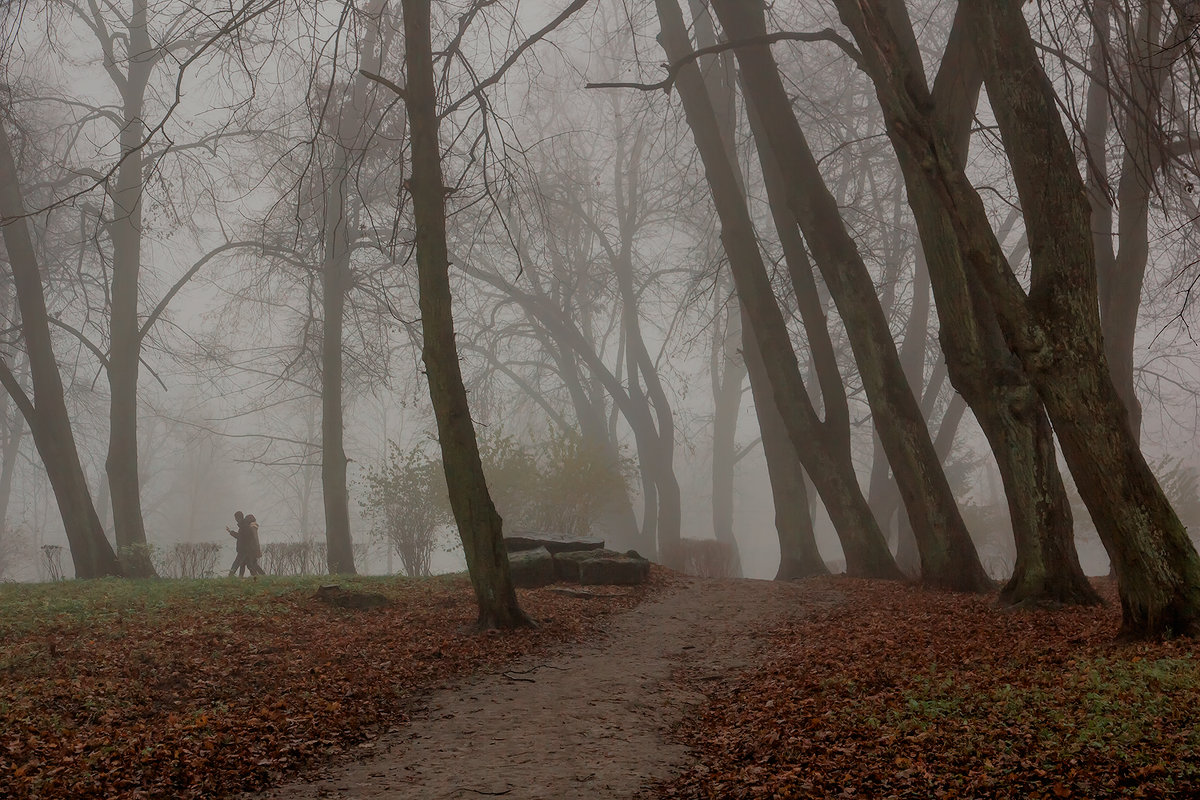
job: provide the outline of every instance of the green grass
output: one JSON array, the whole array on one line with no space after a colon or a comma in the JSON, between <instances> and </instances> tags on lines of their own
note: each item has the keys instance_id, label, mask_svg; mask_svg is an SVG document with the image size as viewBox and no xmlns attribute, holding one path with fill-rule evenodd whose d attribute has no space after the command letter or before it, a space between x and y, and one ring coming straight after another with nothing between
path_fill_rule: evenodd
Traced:
<instances>
[{"instance_id":1,"label":"green grass","mask_svg":"<svg viewBox=\"0 0 1200 800\"><path fill-rule=\"evenodd\" d=\"M1097 657L1054 669L1043 666L1012 675L1018 680L984 688L977 677L951 672L913 676L899 692L899 702L889 711L886 721L900 731L921 731L947 724L976 722L993 731L1003 731L1017 739L1026 734L1045 747L1068 753L1097 748L1134 766L1144 766L1142 754L1149 745L1188 749L1200 748L1200 729L1179 718L1200 693L1200 661L1190 655L1144 660L1139 658Z\"/></svg>"},{"instance_id":2,"label":"green grass","mask_svg":"<svg viewBox=\"0 0 1200 800\"><path fill-rule=\"evenodd\" d=\"M106 630L106 635L119 637L119 624L128 616L142 617L161 610L186 608L219 610L235 607L244 612L269 612L279 598L298 593L312 593L322 584L337 583L346 588L392 594L425 582L436 583L454 579L459 576L441 576L423 579L410 579L394 576L265 576L255 579L229 578L193 579L143 579L135 580L112 578L32 584L0 583L0 637L22 635L59 627L88 627Z\"/></svg>"}]
</instances>

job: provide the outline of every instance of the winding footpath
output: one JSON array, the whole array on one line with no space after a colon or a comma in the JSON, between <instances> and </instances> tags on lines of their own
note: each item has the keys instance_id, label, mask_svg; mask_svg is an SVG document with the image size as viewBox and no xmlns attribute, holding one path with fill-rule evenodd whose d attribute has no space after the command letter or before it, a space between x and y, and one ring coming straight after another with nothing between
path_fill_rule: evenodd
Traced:
<instances>
[{"instance_id":1,"label":"winding footpath","mask_svg":"<svg viewBox=\"0 0 1200 800\"><path fill-rule=\"evenodd\" d=\"M600 640L571 646L559 654L517 664L503 674L481 675L459 686L434 693L403 729L376 740L370 757L334 769L322 780L281 786L256 796L264 800L383 800L500 797L540 800L631 798L648 783L669 778L694 761L686 748L673 741L670 733L707 699L704 693L753 668L768 655L765 631L792 615L819 613L840 600L836 593L808 585L765 581L683 578L660 595L612 618ZM690 676L685 687L678 675Z\"/></svg>"}]
</instances>

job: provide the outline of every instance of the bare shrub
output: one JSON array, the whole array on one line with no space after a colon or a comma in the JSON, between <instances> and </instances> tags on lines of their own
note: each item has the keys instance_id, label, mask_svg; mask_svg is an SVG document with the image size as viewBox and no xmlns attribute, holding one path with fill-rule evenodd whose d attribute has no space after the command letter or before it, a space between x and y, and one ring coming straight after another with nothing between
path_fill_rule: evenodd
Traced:
<instances>
[{"instance_id":1,"label":"bare shrub","mask_svg":"<svg viewBox=\"0 0 1200 800\"><path fill-rule=\"evenodd\" d=\"M216 574L216 567L221 551L220 544L213 542L181 542L174 544L171 548L158 551L155 565L157 573L164 577L187 579L209 578Z\"/></svg>"},{"instance_id":2,"label":"bare shrub","mask_svg":"<svg viewBox=\"0 0 1200 800\"><path fill-rule=\"evenodd\" d=\"M326 573L326 545L322 542L307 541L303 542L273 542L262 545L262 559L264 571L274 575L317 575Z\"/></svg>"},{"instance_id":3,"label":"bare shrub","mask_svg":"<svg viewBox=\"0 0 1200 800\"><path fill-rule=\"evenodd\" d=\"M54 581L60 581L64 579L62 560L63 547L56 545L41 545L41 557L39 563L40 571L47 580Z\"/></svg>"}]
</instances>

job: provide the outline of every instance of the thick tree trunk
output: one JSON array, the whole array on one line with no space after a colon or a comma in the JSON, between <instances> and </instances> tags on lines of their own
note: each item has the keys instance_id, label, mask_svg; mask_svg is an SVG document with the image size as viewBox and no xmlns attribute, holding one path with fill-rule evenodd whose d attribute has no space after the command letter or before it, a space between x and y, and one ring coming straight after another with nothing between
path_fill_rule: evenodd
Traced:
<instances>
[{"instance_id":1,"label":"thick tree trunk","mask_svg":"<svg viewBox=\"0 0 1200 800\"><path fill-rule=\"evenodd\" d=\"M907 149L903 133L904 109L895 96L910 86L924 86L924 68L902 2L879 0L866 16L861 6L838 0L839 11L864 52L864 66L874 81L887 124L908 186L909 202L917 222L939 312L940 337L952 384L971 407L988 440L999 467L1008 500L1017 553L1016 573L1000 595L1005 602L1027 605L1099 602L1075 556L1071 509L1057 468L1052 432L1035 389L1018 358L1009 349L986 295L967 275L950 218L925 180L918 155ZM951 34L932 97L935 113L960 170L965 166L972 119L982 78L960 14ZM878 32L870 28L866 19L870 18L895 32L896 47L876 47Z\"/></svg>"},{"instance_id":2,"label":"thick tree trunk","mask_svg":"<svg viewBox=\"0 0 1200 800\"><path fill-rule=\"evenodd\" d=\"M843 544L849 573L866 577L900 577L856 480L846 481L846 475L854 475L848 452L843 455L840 446L831 444L809 400L780 310L775 298L736 173L722 141L712 104L696 64L690 63L679 69L677 83L687 119L700 153L721 224L721 239L730 261L732 275L771 384L776 403L787 427L788 435L823 497ZM677 63L691 49L677 0L655 0L662 29L661 41L669 59Z\"/></svg>"},{"instance_id":3,"label":"thick tree trunk","mask_svg":"<svg viewBox=\"0 0 1200 800\"><path fill-rule=\"evenodd\" d=\"M796 118L768 46L742 46L736 51L747 96L760 115L767 139L787 186L789 207L803 232L844 322L868 399L921 551L923 578L931 584L966 591L985 591L991 588L934 451L931 438L918 404L904 376L899 357L869 273L843 223L837 203L828 190ZM732 0L715 0L714 7L730 40L749 39L766 34L761 5L748 9L745 3Z\"/></svg>"},{"instance_id":4,"label":"thick tree trunk","mask_svg":"<svg viewBox=\"0 0 1200 800\"><path fill-rule=\"evenodd\" d=\"M452 509L457 523L479 607L478 625L487 628L513 628L532 624L518 604L502 537L502 522L487 489L455 344L445 214L445 191L441 169L430 18L430 3L425 0L403 0L407 82L406 97L412 150L411 189L416 230L416 250L424 342L423 355L437 426Z\"/></svg>"},{"instance_id":5,"label":"thick tree trunk","mask_svg":"<svg viewBox=\"0 0 1200 800\"><path fill-rule=\"evenodd\" d=\"M988 90L1025 214L1033 264L1027 309L1042 335L1040 351L1023 351L1026 362L1037 364L1038 386L1081 494L1116 567L1122 604L1124 633L1134 636L1192 633L1200 628L1200 558L1145 460L1128 425L1128 414L1109 375L1100 325L1089 207L1086 192L1058 113L1053 88L1042 69L1018 1L998 0L989 4L970 5L970 16Z\"/></svg>"},{"instance_id":6,"label":"thick tree trunk","mask_svg":"<svg viewBox=\"0 0 1200 800\"><path fill-rule=\"evenodd\" d=\"M149 37L146 0L134 0L129 26L129 60L125 83L121 88L124 124L119 136L123 159L116 172L115 185L108 193L112 201L112 218L107 225L113 249L110 315L110 352L107 372L110 386L110 435L106 463L118 554L127 575L134 577L154 576L148 550L141 499L138 460L138 386L141 344L138 311L142 232L142 202L144 190L143 109L154 50Z\"/></svg>"},{"instance_id":7,"label":"thick tree trunk","mask_svg":"<svg viewBox=\"0 0 1200 800\"><path fill-rule=\"evenodd\" d=\"M21 316L21 332L26 345L33 390L32 401L27 397L4 361L0 360L0 380L25 417L48 475L63 522L77 578L88 578L123 574L115 554L103 531L87 486L70 423L60 374L53 350L40 268L25 216L26 210L7 132L0 119L0 223L14 279L14 285Z\"/></svg>"},{"instance_id":8,"label":"thick tree trunk","mask_svg":"<svg viewBox=\"0 0 1200 800\"><path fill-rule=\"evenodd\" d=\"M1200 604L1200 560L1130 434L1125 411L1109 377L1101 340L1090 215L1085 188L1059 117L1053 88L1043 71L1017 0L960 5L967 18L1023 206L1033 265L1028 297L1009 267L977 192L957 167L957 158L928 111L932 103L920 82L909 80L894 88L893 100L904 124L894 128L946 214L974 282L985 291L1010 348L1019 355L1044 404L1078 486L1117 569L1123 608L1123 631L1142 636L1195 631ZM872 58L884 59L880 52L900 52L886 14L865 5L873 13L868 29L881 40Z\"/></svg>"}]
</instances>

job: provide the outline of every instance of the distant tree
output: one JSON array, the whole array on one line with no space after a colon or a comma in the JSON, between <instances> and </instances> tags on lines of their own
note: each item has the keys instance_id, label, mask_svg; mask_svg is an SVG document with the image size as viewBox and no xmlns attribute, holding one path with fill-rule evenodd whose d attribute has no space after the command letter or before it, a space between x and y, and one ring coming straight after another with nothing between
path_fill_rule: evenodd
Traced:
<instances>
[{"instance_id":1,"label":"distant tree","mask_svg":"<svg viewBox=\"0 0 1200 800\"><path fill-rule=\"evenodd\" d=\"M0 381L25 418L50 480L64 525L77 577L84 578L123 574L115 553L106 537L88 488L67 409L62 380L52 343L41 267L30 229L27 206L22 193L22 184L4 118L0 116L0 228L12 273L20 317L20 329L29 365L33 396L28 395L6 361L0 359Z\"/></svg>"}]
</instances>

